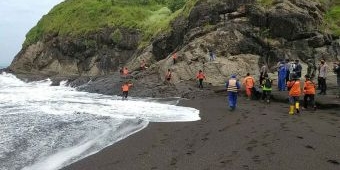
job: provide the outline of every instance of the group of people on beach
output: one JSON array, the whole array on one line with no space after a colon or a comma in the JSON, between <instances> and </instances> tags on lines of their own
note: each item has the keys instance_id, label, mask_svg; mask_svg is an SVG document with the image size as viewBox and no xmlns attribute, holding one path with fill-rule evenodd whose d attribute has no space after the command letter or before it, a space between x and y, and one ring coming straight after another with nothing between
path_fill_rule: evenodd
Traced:
<instances>
[{"instance_id":1,"label":"group of people on beach","mask_svg":"<svg viewBox=\"0 0 340 170\"><path fill-rule=\"evenodd\" d=\"M277 85L278 91L288 91L289 101L290 105L289 110L289 114L300 113L300 97L303 93L303 108L307 109L309 105L312 106L313 110L316 110L315 98L316 90L320 90L319 95L326 95L327 86L326 81L329 67L324 60L321 60L317 67L313 59L307 59L307 73L304 77L304 83L301 82L302 70L303 68L299 60L292 60L286 59L284 60L280 59L276 65L277 73ZM267 65L263 63L260 69L259 80L259 87L256 86L256 82L254 77L248 73L243 80L242 85L234 73L230 79L226 81L225 86L228 93L228 102L231 111L235 110L237 103L237 96L243 84L246 94L248 100L256 98L269 104L271 96L273 81L269 76L270 71ZM338 96L340 99L340 62L336 62L333 67L333 71L337 76ZM203 89L203 81L206 77L202 70L199 70L196 76L198 83L198 88ZM132 85L132 83L127 81L122 86L123 98L127 98L129 89ZM172 73L170 69L168 69L165 75L165 83L169 85L172 78ZM173 64L176 65L178 57L176 51L171 54ZM129 75L128 70L125 66L120 73L125 77ZM212 50L209 50L210 61L214 61L216 57ZM140 70L143 71L147 68L144 60L142 60L140 66ZM317 74L317 83L313 82Z\"/></svg>"},{"instance_id":2,"label":"group of people on beach","mask_svg":"<svg viewBox=\"0 0 340 170\"><path fill-rule=\"evenodd\" d=\"M326 95L327 86L326 81L327 76L328 72L328 66L324 60L320 60L318 67L314 64L312 59L307 59L307 73L304 77L305 79L302 85L301 78L302 66L299 62L299 60L295 60L291 62L287 58L285 61L281 60L278 63L276 67L278 72L277 85L279 91L288 91L289 101L290 105L288 113L292 115L300 113L300 96L304 93L303 102L303 108L307 109L310 104L315 111L316 109L315 98L316 90L319 89L320 91L319 95ZM270 99L272 88L273 80L268 76L269 70L267 66L263 64L260 70L259 84L262 89L261 100L270 103ZM241 87L241 83L237 80L236 75L232 75L230 79L226 83L226 87L228 92L228 96L229 106L231 111L235 110L237 101L237 95ZM248 101L254 96L259 93L255 85L255 80L248 72L247 75L243 80L243 84L245 88L246 93ZM333 67L333 71L337 76L337 97L340 97L340 62L335 62ZM314 83L313 79L314 80L316 73L317 70L317 74L318 84Z\"/></svg>"}]
</instances>

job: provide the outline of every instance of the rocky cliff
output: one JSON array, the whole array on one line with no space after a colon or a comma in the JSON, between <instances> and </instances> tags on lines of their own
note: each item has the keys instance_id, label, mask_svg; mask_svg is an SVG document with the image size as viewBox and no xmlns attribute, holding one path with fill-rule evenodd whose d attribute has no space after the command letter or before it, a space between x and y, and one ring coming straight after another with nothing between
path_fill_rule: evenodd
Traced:
<instances>
[{"instance_id":1,"label":"rocky cliff","mask_svg":"<svg viewBox=\"0 0 340 170\"><path fill-rule=\"evenodd\" d=\"M190 97L194 91L197 95L207 95L203 92L196 89L195 76L198 70L203 70L207 76L206 82L208 87L222 84L232 74L237 74L242 77L248 72L256 76L259 72L259 64L265 63L272 67L276 64L279 59L299 59L303 62L310 58L316 61L323 59L327 61L340 60L340 43L337 29L340 25L336 15L330 15L330 10L340 5L339 3L331 0L320 2L316 0L275 0L271 1L241 0L191 0L181 9L177 11L177 15L170 20L168 29L158 32L149 39L145 39L145 32L138 27L104 26L98 30L81 34L81 36L72 36L52 31L45 33L35 41L25 44L12 63L10 69L17 74L28 73L67 78L72 77L71 85L76 86L87 83L79 89L107 94L119 94L120 86L123 80L119 75L118 71L119 67L128 67L132 76L128 79L133 81L135 85L131 95L159 97L175 96ZM172 86L164 85L164 76L167 69L173 71ZM171 53L177 50L178 60L177 64L172 63ZM144 71L139 70L141 60L145 60L149 67ZM216 60L210 62L208 55L209 50L216 54ZM327 21L332 21L333 26L331 27Z\"/></svg>"}]
</instances>

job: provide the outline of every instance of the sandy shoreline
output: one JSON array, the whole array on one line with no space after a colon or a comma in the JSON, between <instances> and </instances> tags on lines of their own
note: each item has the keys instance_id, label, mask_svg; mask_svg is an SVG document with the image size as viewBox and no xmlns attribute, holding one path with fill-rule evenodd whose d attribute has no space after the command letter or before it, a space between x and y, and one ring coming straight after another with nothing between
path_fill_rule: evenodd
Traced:
<instances>
[{"instance_id":1,"label":"sandy shoreline","mask_svg":"<svg viewBox=\"0 0 340 170\"><path fill-rule=\"evenodd\" d=\"M201 120L196 122L152 123L145 129L95 154L62 169L65 170L105 170L120 169L124 170L145 169L182 169L186 170L225 169L323 169L340 169L340 115L338 109L328 110L320 110L316 112L304 111L298 116L291 116L287 114L289 104L273 102L269 105L255 101L246 101L244 97L240 97L238 109L232 113L228 110L225 96L218 96L205 99L183 100L180 105L196 108L200 110Z\"/></svg>"}]
</instances>

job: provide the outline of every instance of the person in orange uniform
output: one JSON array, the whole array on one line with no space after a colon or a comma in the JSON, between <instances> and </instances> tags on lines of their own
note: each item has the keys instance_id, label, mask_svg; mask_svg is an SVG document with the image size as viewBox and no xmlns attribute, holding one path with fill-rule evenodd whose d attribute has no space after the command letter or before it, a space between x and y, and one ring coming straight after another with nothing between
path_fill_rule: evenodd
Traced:
<instances>
[{"instance_id":1,"label":"person in orange uniform","mask_svg":"<svg viewBox=\"0 0 340 170\"><path fill-rule=\"evenodd\" d=\"M315 100L314 96L315 98L315 92L316 86L315 84L311 79L309 75L305 75L306 80L305 80L303 89L304 97L304 108L306 109L308 106L308 100L309 98L309 103L312 105L314 110L316 110Z\"/></svg>"},{"instance_id":2,"label":"person in orange uniform","mask_svg":"<svg viewBox=\"0 0 340 170\"><path fill-rule=\"evenodd\" d=\"M252 91L253 86L254 88L255 81L253 77L249 75L251 74L249 73L247 73L247 75L243 81L243 85L245 86L246 93L248 97L248 101L249 100L251 99Z\"/></svg>"},{"instance_id":3,"label":"person in orange uniform","mask_svg":"<svg viewBox=\"0 0 340 170\"><path fill-rule=\"evenodd\" d=\"M178 55L177 57L177 52L176 51L172 54L173 64L176 64L177 59Z\"/></svg>"},{"instance_id":4,"label":"person in orange uniform","mask_svg":"<svg viewBox=\"0 0 340 170\"><path fill-rule=\"evenodd\" d=\"M128 95L129 88L134 84L127 82L126 82L122 85L123 99L127 99Z\"/></svg>"},{"instance_id":5,"label":"person in orange uniform","mask_svg":"<svg viewBox=\"0 0 340 170\"><path fill-rule=\"evenodd\" d=\"M206 79L205 74L201 71L203 70L199 70L199 71L196 76L196 77L199 81L199 88L203 88L203 79Z\"/></svg>"},{"instance_id":6,"label":"person in orange uniform","mask_svg":"<svg viewBox=\"0 0 340 170\"><path fill-rule=\"evenodd\" d=\"M294 108L296 111L296 113L300 113L299 103L299 99L301 94L301 86L300 79L296 76L298 75L294 74L292 76L292 80L291 80L287 82L287 86L289 90L289 99L290 103L289 114L292 115L294 114Z\"/></svg>"}]
</instances>

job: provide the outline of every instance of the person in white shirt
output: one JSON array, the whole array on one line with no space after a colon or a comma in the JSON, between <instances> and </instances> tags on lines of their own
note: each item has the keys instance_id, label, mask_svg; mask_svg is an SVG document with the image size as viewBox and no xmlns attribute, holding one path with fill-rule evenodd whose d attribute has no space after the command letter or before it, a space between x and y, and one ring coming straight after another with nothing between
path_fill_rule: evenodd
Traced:
<instances>
[{"instance_id":1,"label":"person in white shirt","mask_svg":"<svg viewBox=\"0 0 340 170\"><path fill-rule=\"evenodd\" d=\"M321 89L320 93L317 94L327 95L326 94L327 86L326 84L326 80L328 72L328 66L324 60L321 60L321 63L319 72L320 86L320 91Z\"/></svg>"}]
</instances>

